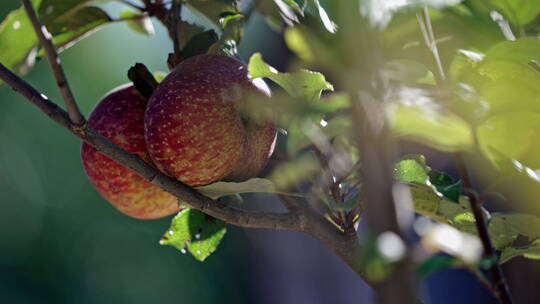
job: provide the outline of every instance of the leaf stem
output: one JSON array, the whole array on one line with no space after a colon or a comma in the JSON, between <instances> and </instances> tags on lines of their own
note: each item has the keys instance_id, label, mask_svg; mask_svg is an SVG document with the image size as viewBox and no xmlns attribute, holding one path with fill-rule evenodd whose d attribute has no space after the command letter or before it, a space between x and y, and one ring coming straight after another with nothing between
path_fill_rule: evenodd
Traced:
<instances>
[{"instance_id":1,"label":"leaf stem","mask_svg":"<svg viewBox=\"0 0 540 304\"><path fill-rule=\"evenodd\" d=\"M64 101L71 122L75 125L79 126L83 125L85 121L78 107L73 94L70 88L59 58L58 54L52 42L52 36L40 21L30 1L31 0L21 0L21 1L32 24L42 47L43 47L51 67L59 90Z\"/></svg>"}]
</instances>

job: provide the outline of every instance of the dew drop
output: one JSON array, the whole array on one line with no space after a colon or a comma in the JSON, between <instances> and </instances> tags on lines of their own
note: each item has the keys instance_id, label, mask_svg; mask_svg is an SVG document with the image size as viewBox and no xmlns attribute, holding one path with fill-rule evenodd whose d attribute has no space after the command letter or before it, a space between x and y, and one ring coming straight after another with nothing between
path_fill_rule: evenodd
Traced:
<instances>
[{"instance_id":1,"label":"dew drop","mask_svg":"<svg viewBox=\"0 0 540 304\"><path fill-rule=\"evenodd\" d=\"M21 26L21 22L17 20L13 23L12 27L15 31L16 30L20 28Z\"/></svg>"},{"instance_id":2,"label":"dew drop","mask_svg":"<svg viewBox=\"0 0 540 304\"><path fill-rule=\"evenodd\" d=\"M179 251L183 254L186 254L187 250L186 252L186 249L183 248Z\"/></svg>"},{"instance_id":3,"label":"dew drop","mask_svg":"<svg viewBox=\"0 0 540 304\"><path fill-rule=\"evenodd\" d=\"M201 236L198 232L196 235L195 233L195 238L198 239L202 238L201 237Z\"/></svg>"}]
</instances>

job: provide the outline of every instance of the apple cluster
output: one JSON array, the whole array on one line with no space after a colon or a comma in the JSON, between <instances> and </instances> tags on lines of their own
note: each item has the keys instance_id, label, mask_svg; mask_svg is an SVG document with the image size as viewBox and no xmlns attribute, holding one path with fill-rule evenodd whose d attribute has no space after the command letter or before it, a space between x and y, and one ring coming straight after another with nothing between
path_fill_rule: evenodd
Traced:
<instances>
[{"instance_id":1,"label":"apple cluster","mask_svg":"<svg viewBox=\"0 0 540 304\"><path fill-rule=\"evenodd\" d=\"M246 66L235 58L219 55L207 54L192 57L180 62L158 86L147 100L130 84L119 87L107 94L97 105L89 116L88 122L97 132L131 153L137 154L150 165L190 186L206 185L218 181L244 181L259 174L266 164L273 151L276 138L276 126L271 122L258 122L240 113L239 104L251 93L266 98L249 79ZM87 143L83 143L81 149L82 162L89 179L100 194L123 214L139 219L155 219L175 213L179 208L176 198L96 150Z\"/></svg>"}]
</instances>

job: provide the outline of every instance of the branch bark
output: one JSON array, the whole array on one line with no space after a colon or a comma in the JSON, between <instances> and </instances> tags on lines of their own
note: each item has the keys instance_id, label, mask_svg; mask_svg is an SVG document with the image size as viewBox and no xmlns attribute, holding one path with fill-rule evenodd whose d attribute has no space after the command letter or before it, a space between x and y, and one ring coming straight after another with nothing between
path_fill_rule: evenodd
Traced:
<instances>
[{"instance_id":1,"label":"branch bark","mask_svg":"<svg viewBox=\"0 0 540 304\"><path fill-rule=\"evenodd\" d=\"M404 212L408 211L397 209L396 199L393 195L393 179L392 172L394 160L390 138L380 104L359 97L358 92L352 92L354 125L358 131L357 139L359 148L362 154L362 164L360 172L362 182L363 196L368 205L366 216L367 221L368 237L373 238L378 241L382 235L390 233L398 238L393 242L401 242L405 248L402 258L398 261L390 274L383 280L374 285L380 304L410 304L417 303L414 290L414 276L407 243L407 239L402 231L402 224L397 221L404 216L399 211Z\"/></svg>"},{"instance_id":2,"label":"branch bark","mask_svg":"<svg viewBox=\"0 0 540 304\"><path fill-rule=\"evenodd\" d=\"M60 63L60 59L52 41L52 36L40 21L30 1L31 0L21 0L29 19L33 26L35 32L44 50L53 71L54 76L62 97L65 102L65 105L71 122L76 125L80 125L84 124L84 119L78 107L73 94L70 88L63 69Z\"/></svg>"}]
</instances>

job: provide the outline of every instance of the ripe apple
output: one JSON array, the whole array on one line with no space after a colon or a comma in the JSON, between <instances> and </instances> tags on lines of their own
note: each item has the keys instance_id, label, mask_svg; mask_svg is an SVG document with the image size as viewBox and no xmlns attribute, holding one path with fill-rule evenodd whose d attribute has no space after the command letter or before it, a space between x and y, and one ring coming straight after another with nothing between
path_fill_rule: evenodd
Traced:
<instances>
[{"instance_id":1,"label":"ripe apple","mask_svg":"<svg viewBox=\"0 0 540 304\"><path fill-rule=\"evenodd\" d=\"M276 134L275 126L271 123L250 124L249 119L241 116L238 110L238 105L248 94L257 90L248 78L246 66L235 58L212 54L193 56L179 63L158 86L150 97L144 120L146 140L148 151L153 161L160 170L191 186L205 185L222 179L240 181L257 175L264 166L272 152ZM261 99L267 98L260 92Z\"/></svg>"},{"instance_id":2,"label":"ripe apple","mask_svg":"<svg viewBox=\"0 0 540 304\"><path fill-rule=\"evenodd\" d=\"M177 201L175 197L145 180L135 173L102 154L87 143L83 143L81 147L81 156L84 168L91 182L102 196L121 212L129 216L140 219L155 219L175 213L179 210ZM129 152L137 154L148 163L153 164L147 152L144 137L143 119L147 101L132 85L125 85L115 89L109 93L99 102L90 115L88 121L89 125L102 135Z\"/></svg>"}]
</instances>

